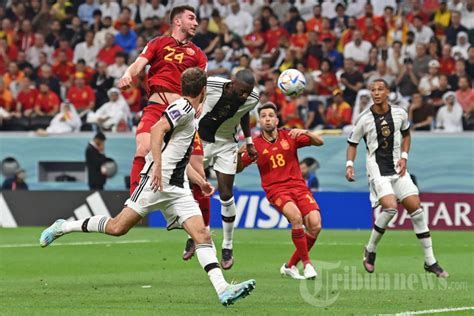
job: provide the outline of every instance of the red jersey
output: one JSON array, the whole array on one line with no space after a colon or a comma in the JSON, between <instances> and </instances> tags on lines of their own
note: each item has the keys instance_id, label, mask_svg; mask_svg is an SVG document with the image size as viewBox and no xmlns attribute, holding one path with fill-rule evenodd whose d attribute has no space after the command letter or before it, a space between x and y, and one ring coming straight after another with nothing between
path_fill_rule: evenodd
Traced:
<instances>
[{"instance_id":1,"label":"red jersey","mask_svg":"<svg viewBox=\"0 0 474 316\"><path fill-rule=\"evenodd\" d=\"M34 89L30 89L28 92L24 91L20 91L17 96L17 103L21 104L22 108L21 109L23 112L30 109L33 109L35 105L36 99L38 94L38 90Z\"/></svg>"},{"instance_id":2,"label":"red jersey","mask_svg":"<svg viewBox=\"0 0 474 316\"><path fill-rule=\"evenodd\" d=\"M60 100L56 93L52 92L54 91L50 91L45 95L41 93L38 94L36 99L35 106L39 106L40 110L45 113L48 113L52 111L55 107L58 108L60 103Z\"/></svg>"},{"instance_id":3,"label":"red jersey","mask_svg":"<svg viewBox=\"0 0 474 316\"><path fill-rule=\"evenodd\" d=\"M73 104L76 109L81 110L88 108L90 103L96 102L95 101L95 93L93 89L89 86L84 86L83 88L79 88L75 86L72 86L67 93L67 99Z\"/></svg>"},{"instance_id":4,"label":"red jersey","mask_svg":"<svg viewBox=\"0 0 474 316\"><path fill-rule=\"evenodd\" d=\"M292 34L290 38L290 42L293 46L301 48L304 48L308 41L308 37L307 34Z\"/></svg>"},{"instance_id":5,"label":"red jersey","mask_svg":"<svg viewBox=\"0 0 474 316\"><path fill-rule=\"evenodd\" d=\"M67 81L74 75L75 71L75 66L72 62L60 63L62 62L58 62L53 65L52 70L53 73L59 80L62 83Z\"/></svg>"},{"instance_id":6,"label":"red jersey","mask_svg":"<svg viewBox=\"0 0 474 316\"><path fill-rule=\"evenodd\" d=\"M115 44L111 47L105 47L100 50L99 51L97 55L97 60L105 62L107 65L111 65L115 63L115 57L118 52L122 52L124 50L119 45Z\"/></svg>"},{"instance_id":7,"label":"red jersey","mask_svg":"<svg viewBox=\"0 0 474 316\"><path fill-rule=\"evenodd\" d=\"M302 176L299 164L299 160L297 154L297 149L303 147L311 145L311 139L306 135L302 135L296 138L289 137L289 130L282 129L278 129L278 136L274 144L268 141L261 135L257 137L253 138L254 145L258 153L258 158L256 162L258 167L261 179L261 183L263 188L267 194L276 188L286 187L291 188L300 185L306 187L306 183ZM242 156L242 162L245 167L252 163L246 151Z\"/></svg>"},{"instance_id":8,"label":"red jersey","mask_svg":"<svg viewBox=\"0 0 474 316\"><path fill-rule=\"evenodd\" d=\"M180 44L177 40L170 36L157 37L150 41L139 56L146 58L150 67L148 74L148 85L151 91L153 86L159 86L166 91L174 93L181 94L181 75L184 70L193 67L198 67L205 70L207 67L207 58L200 48L190 41L185 44Z\"/></svg>"},{"instance_id":9,"label":"red jersey","mask_svg":"<svg viewBox=\"0 0 474 316\"><path fill-rule=\"evenodd\" d=\"M289 38L289 35L287 31L283 27L279 27L276 29L270 29L266 31L265 36L267 45L266 50L267 52L271 52L273 49L278 48L279 44L280 38L285 37Z\"/></svg>"}]
</instances>

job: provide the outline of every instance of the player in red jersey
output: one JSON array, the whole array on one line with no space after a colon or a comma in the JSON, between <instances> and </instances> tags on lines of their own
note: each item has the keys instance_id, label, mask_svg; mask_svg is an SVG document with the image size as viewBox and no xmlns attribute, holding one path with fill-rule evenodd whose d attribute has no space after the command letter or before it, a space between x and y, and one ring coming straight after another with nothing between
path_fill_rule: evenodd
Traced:
<instances>
[{"instance_id":1,"label":"player in red jersey","mask_svg":"<svg viewBox=\"0 0 474 316\"><path fill-rule=\"evenodd\" d=\"M295 279L310 279L315 278L317 274L309 258L309 251L314 244L321 229L321 219L319 211L319 207L301 174L297 152L298 148L308 146L323 146L323 140L316 134L306 130L298 129L287 130L278 128L277 108L273 103L269 102L262 105L258 110L260 125L263 133L258 137L252 138L258 154L256 162L260 174L262 186L270 203L289 220L292 226L292 239L296 249L289 261L281 267L280 272ZM237 173L241 171L253 162L245 150L242 155L238 155ZM304 264L304 277L300 275L296 265L301 260ZM307 230L305 233L304 226Z\"/></svg>"},{"instance_id":2,"label":"player in red jersey","mask_svg":"<svg viewBox=\"0 0 474 316\"><path fill-rule=\"evenodd\" d=\"M179 98L181 93L180 77L183 71L192 67L198 67L205 70L207 66L207 57L198 47L190 41L195 34L198 25L194 8L187 5L174 7L170 12L171 35L158 37L150 41L136 60L130 65L118 84L119 88L127 88L131 86L135 77L149 64L148 83L149 90L148 105L144 110L136 132L136 150L130 175L130 192L132 193L138 185L140 180L140 174L145 164L145 156L150 150L150 129L159 120L167 106Z\"/></svg>"}]
</instances>

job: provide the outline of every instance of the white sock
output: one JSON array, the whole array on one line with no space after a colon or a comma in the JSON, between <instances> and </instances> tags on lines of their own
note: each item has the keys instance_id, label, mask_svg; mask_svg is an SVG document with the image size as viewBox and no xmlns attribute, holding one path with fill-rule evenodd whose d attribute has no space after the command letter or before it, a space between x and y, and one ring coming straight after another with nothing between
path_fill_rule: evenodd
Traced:
<instances>
[{"instance_id":1,"label":"white sock","mask_svg":"<svg viewBox=\"0 0 474 316\"><path fill-rule=\"evenodd\" d=\"M376 247L378 243L381 239L383 235L388 224L397 213L397 209L384 209L378 216L375 221L374 225L369 241L367 245L367 251L372 252L376 252Z\"/></svg>"},{"instance_id":2,"label":"white sock","mask_svg":"<svg viewBox=\"0 0 474 316\"><path fill-rule=\"evenodd\" d=\"M416 235L420 241L424 252L425 262L428 266L436 263L436 260L433 251L432 245L432 241L427 223L426 222L423 209L421 208L410 214L413 226L414 232L415 230Z\"/></svg>"},{"instance_id":3,"label":"white sock","mask_svg":"<svg viewBox=\"0 0 474 316\"><path fill-rule=\"evenodd\" d=\"M64 233L77 232L94 232L105 233L105 228L110 218L102 215L98 215L92 217L81 220L73 221L67 221L62 224L62 229Z\"/></svg>"},{"instance_id":4,"label":"white sock","mask_svg":"<svg viewBox=\"0 0 474 316\"><path fill-rule=\"evenodd\" d=\"M211 244L197 244L196 247L196 253L199 263L208 274L210 280L215 290L218 295L222 294L227 288L229 284L226 281L219 266L217 258L214 250Z\"/></svg>"},{"instance_id":5,"label":"white sock","mask_svg":"<svg viewBox=\"0 0 474 316\"><path fill-rule=\"evenodd\" d=\"M228 249L232 249L233 245L232 246L234 228L234 224L236 212L236 209L234 201L234 196L232 198L226 201L220 200L221 204L221 210L223 229L223 239L222 248Z\"/></svg>"},{"instance_id":6,"label":"white sock","mask_svg":"<svg viewBox=\"0 0 474 316\"><path fill-rule=\"evenodd\" d=\"M217 252L214 241L211 239L212 249L213 247L214 253L217 257ZM206 226L206 228L209 232L211 236L211 231L210 226Z\"/></svg>"}]
</instances>

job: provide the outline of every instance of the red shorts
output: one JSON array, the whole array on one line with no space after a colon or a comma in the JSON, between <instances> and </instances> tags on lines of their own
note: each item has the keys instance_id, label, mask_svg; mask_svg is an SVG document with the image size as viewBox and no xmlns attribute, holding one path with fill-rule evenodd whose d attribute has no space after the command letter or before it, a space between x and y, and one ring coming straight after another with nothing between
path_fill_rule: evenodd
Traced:
<instances>
[{"instance_id":1,"label":"red shorts","mask_svg":"<svg viewBox=\"0 0 474 316\"><path fill-rule=\"evenodd\" d=\"M267 198L270 203L281 213L283 213L283 207L289 202L293 202L298 208L303 217L304 217L312 211L319 211L319 206L315 200L313 196L311 191L305 186L297 186L290 189L288 187L282 188L277 188L270 190L267 194Z\"/></svg>"},{"instance_id":2,"label":"red shorts","mask_svg":"<svg viewBox=\"0 0 474 316\"><path fill-rule=\"evenodd\" d=\"M192 156L193 155L204 156L203 145L200 137L198 133L196 131L193 146Z\"/></svg>"},{"instance_id":3,"label":"red shorts","mask_svg":"<svg viewBox=\"0 0 474 316\"><path fill-rule=\"evenodd\" d=\"M167 107L167 105L156 103L149 103L144 109L139 123L136 130L136 135L143 133L150 133L152 128L159 120L163 114Z\"/></svg>"}]
</instances>

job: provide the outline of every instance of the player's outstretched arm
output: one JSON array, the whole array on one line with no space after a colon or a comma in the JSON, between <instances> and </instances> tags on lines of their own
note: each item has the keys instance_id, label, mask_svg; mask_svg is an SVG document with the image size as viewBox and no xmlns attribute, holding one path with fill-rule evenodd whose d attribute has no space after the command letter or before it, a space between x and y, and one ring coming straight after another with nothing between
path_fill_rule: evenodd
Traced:
<instances>
[{"instance_id":1,"label":"player's outstretched arm","mask_svg":"<svg viewBox=\"0 0 474 316\"><path fill-rule=\"evenodd\" d=\"M247 150L249 157L253 160L257 159L257 151L253 143L251 135L250 122L250 115L248 111L241 119L240 124L241 127L247 144Z\"/></svg>"},{"instance_id":2,"label":"player's outstretched arm","mask_svg":"<svg viewBox=\"0 0 474 316\"><path fill-rule=\"evenodd\" d=\"M127 68L127 69L122 77L119 81L118 84L118 88L123 89L127 88L131 86L134 78L143 70L148 63L148 59L144 57L140 56Z\"/></svg>"},{"instance_id":3,"label":"player's outstretched arm","mask_svg":"<svg viewBox=\"0 0 474 316\"><path fill-rule=\"evenodd\" d=\"M171 130L171 127L167 119L163 116L151 129L151 150L154 163L152 171L152 188L155 192L158 190L163 191L161 172L161 165L162 159L161 155L164 136L167 132Z\"/></svg>"},{"instance_id":4,"label":"player's outstretched arm","mask_svg":"<svg viewBox=\"0 0 474 316\"><path fill-rule=\"evenodd\" d=\"M290 130L289 134L292 138L296 138L302 135L305 135L309 137L311 142L310 145L315 146L321 146L325 143L324 142L321 136L319 136L316 132L312 132L308 130L302 129L294 129Z\"/></svg>"},{"instance_id":5,"label":"player's outstretched arm","mask_svg":"<svg viewBox=\"0 0 474 316\"><path fill-rule=\"evenodd\" d=\"M215 192L215 188L204 178L189 164L188 164L186 168L186 172L188 177L191 182L199 186L204 194L206 195L204 196L209 196L213 194Z\"/></svg>"},{"instance_id":6,"label":"player's outstretched arm","mask_svg":"<svg viewBox=\"0 0 474 316\"><path fill-rule=\"evenodd\" d=\"M346 157L346 179L351 182L355 181L355 175L353 163L356 157L357 149L357 144L355 144L349 143L347 150Z\"/></svg>"}]
</instances>

